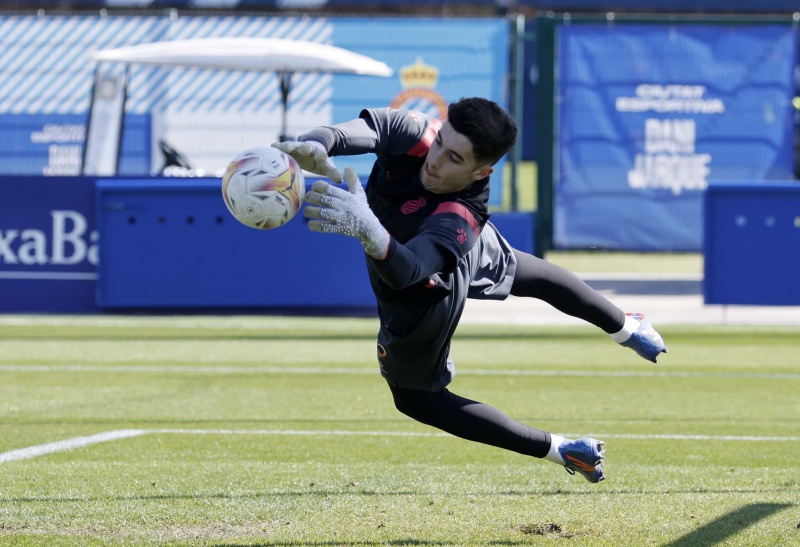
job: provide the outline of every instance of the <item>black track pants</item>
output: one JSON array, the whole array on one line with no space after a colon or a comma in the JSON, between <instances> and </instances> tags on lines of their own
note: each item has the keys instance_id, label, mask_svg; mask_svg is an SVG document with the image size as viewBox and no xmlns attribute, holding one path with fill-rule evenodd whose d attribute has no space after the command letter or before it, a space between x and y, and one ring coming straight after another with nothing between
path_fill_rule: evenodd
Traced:
<instances>
[{"instance_id":1,"label":"black track pants","mask_svg":"<svg viewBox=\"0 0 800 547\"><path fill-rule=\"evenodd\" d=\"M514 253L517 260L516 272L511 291L513 296L533 297L544 301L566 314L585 320L610 334L621 330L625 320L624 312L618 308L575 275L567 270L551 263L515 249Z\"/></svg>"},{"instance_id":2,"label":"black track pants","mask_svg":"<svg viewBox=\"0 0 800 547\"><path fill-rule=\"evenodd\" d=\"M394 388L390 386L396 407L402 413L420 422L437 428L458 437L539 458L543 458L548 453L551 439L549 433L518 423L493 407L461 397L445 389L435 392Z\"/></svg>"}]
</instances>

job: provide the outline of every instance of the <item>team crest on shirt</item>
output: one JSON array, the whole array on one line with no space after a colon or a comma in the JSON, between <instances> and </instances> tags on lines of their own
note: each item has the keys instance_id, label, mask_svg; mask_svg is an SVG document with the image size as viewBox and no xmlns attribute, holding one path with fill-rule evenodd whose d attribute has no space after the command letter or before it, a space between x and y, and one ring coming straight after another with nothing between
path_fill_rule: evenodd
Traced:
<instances>
[{"instance_id":1,"label":"team crest on shirt","mask_svg":"<svg viewBox=\"0 0 800 547\"><path fill-rule=\"evenodd\" d=\"M467 240L468 238L466 233L463 229L459 228L456 233L457 233L456 238L457 239L459 243L463 245Z\"/></svg>"},{"instance_id":2,"label":"team crest on shirt","mask_svg":"<svg viewBox=\"0 0 800 547\"><path fill-rule=\"evenodd\" d=\"M424 64L420 56L414 64L405 66L400 69L400 80L403 90L394 97L390 104L390 108L423 112L434 118L445 121L447 114L447 104L442 95L434 89L438 79L439 71L436 67Z\"/></svg>"},{"instance_id":3,"label":"team crest on shirt","mask_svg":"<svg viewBox=\"0 0 800 547\"><path fill-rule=\"evenodd\" d=\"M412 199L405 202L401 207L401 212L404 214L411 214L417 211L426 205L426 201L424 197L421 197L417 199Z\"/></svg>"}]
</instances>

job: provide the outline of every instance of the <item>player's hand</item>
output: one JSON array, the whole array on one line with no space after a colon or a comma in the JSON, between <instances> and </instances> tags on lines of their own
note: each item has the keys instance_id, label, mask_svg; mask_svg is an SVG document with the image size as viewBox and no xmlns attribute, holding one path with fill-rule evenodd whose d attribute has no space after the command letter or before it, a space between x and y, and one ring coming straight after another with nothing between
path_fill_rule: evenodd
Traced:
<instances>
[{"instance_id":1,"label":"player's hand","mask_svg":"<svg viewBox=\"0 0 800 547\"><path fill-rule=\"evenodd\" d=\"M655 363L657 358L660 353L667 353L665 345L661 336L652 326L642 313L627 313L625 324L622 330L631 335L626 339L618 342L625 347L629 347L640 356Z\"/></svg>"},{"instance_id":2,"label":"player's hand","mask_svg":"<svg viewBox=\"0 0 800 547\"><path fill-rule=\"evenodd\" d=\"M341 183L342 179L342 175L330 157L322 144L316 141L285 141L283 142L273 143L272 146L289 155L296 160L299 166L306 171L326 177L337 183Z\"/></svg>"},{"instance_id":3,"label":"player's hand","mask_svg":"<svg viewBox=\"0 0 800 547\"><path fill-rule=\"evenodd\" d=\"M305 195L305 200L308 205L304 209L304 217L311 219L308 224L311 231L337 233L358 238L369 256L379 259L385 258L389 248L390 236L369 207L364 190L353 168L348 166L344 171L344 176L349 192L331 185L324 181L316 181Z\"/></svg>"}]
</instances>

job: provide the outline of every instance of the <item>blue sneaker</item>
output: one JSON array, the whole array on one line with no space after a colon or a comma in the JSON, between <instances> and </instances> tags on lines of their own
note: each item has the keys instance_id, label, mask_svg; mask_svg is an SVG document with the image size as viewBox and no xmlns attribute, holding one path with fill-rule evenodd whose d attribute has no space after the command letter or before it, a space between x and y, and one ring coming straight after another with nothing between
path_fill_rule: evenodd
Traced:
<instances>
[{"instance_id":1,"label":"blue sneaker","mask_svg":"<svg viewBox=\"0 0 800 547\"><path fill-rule=\"evenodd\" d=\"M565 462L565 467L568 472L573 475L577 472L584 476L590 483L597 483L603 481L605 477L602 469L602 465L604 460L604 442L591 438L583 438L574 441L565 439L558 448L559 453Z\"/></svg>"},{"instance_id":2,"label":"blue sneaker","mask_svg":"<svg viewBox=\"0 0 800 547\"><path fill-rule=\"evenodd\" d=\"M640 356L657 364L657 356L661 353L667 353L666 347L660 334L654 330L650 323L642 313L628 313L627 316L637 321L638 325L637 329L631 333L631 337L619 344L623 346L631 348Z\"/></svg>"}]
</instances>

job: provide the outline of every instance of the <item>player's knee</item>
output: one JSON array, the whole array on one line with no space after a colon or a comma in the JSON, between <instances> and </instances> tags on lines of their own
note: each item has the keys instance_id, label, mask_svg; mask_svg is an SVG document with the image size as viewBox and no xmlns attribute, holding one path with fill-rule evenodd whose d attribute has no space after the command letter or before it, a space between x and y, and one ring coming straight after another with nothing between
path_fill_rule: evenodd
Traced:
<instances>
[{"instance_id":1,"label":"player's knee","mask_svg":"<svg viewBox=\"0 0 800 547\"><path fill-rule=\"evenodd\" d=\"M426 424L430 424L433 420L433 411L434 401L436 394L430 392L417 390L401 389L392 387L391 390L393 397L395 406L398 411L413 419Z\"/></svg>"}]
</instances>

